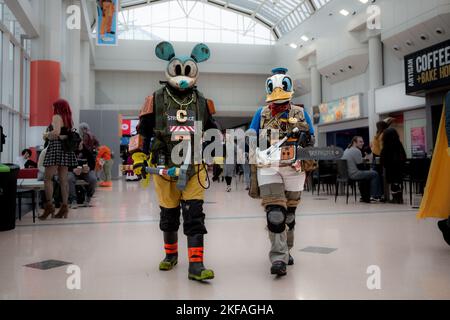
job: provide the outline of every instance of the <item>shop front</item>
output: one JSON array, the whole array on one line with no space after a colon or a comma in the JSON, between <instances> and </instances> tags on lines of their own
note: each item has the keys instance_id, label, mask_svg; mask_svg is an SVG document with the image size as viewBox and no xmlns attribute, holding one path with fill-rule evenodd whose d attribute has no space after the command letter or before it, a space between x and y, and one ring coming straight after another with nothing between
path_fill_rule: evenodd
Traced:
<instances>
[{"instance_id":1,"label":"shop front","mask_svg":"<svg viewBox=\"0 0 450 320\"><path fill-rule=\"evenodd\" d=\"M393 118L391 126L396 129L404 146L408 158L418 158L427 157L430 153L431 145L427 138L427 119L425 106L427 101L422 97L409 96L404 93L404 82L392 85L380 88L375 91L375 112L379 115L380 119L385 119L389 117Z\"/></svg>"},{"instance_id":2,"label":"shop front","mask_svg":"<svg viewBox=\"0 0 450 320\"><path fill-rule=\"evenodd\" d=\"M370 143L369 136L368 118L362 116L361 105L362 93L320 104L319 106L313 108L313 119L314 123L317 127L318 135L318 143L320 147L329 146L337 146L345 149L348 145L354 136L362 136L367 147Z\"/></svg>"},{"instance_id":3,"label":"shop front","mask_svg":"<svg viewBox=\"0 0 450 320\"><path fill-rule=\"evenodd\" d=\"M447 92L450 90L450 39L406 56L405 57L405 91L407 95L416 96L425 98L425 108L427 128L426 127L427 142L430 150L432 149L436 141L443 105L443 101Z\"/></svg>"}]
</instances>

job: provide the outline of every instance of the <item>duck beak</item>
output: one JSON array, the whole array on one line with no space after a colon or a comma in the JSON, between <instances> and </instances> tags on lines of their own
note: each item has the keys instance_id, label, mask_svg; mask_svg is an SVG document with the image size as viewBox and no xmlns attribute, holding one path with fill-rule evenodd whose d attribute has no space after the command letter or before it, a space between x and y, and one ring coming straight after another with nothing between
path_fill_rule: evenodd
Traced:
<instances>
[{"instance_id":1,"label":"duck beak","mask_svg":"<svg viewBox=\"0 0 450 320\"><path fill-rule=\"evenodd\" d=\"M292 96L293 96L293 92L287 92L282 89L278 87L274 89L274 91L269 95L267 95L266 101L267 103L274 102L282 100L291 100Z\"/></svg>"}]
</instances>

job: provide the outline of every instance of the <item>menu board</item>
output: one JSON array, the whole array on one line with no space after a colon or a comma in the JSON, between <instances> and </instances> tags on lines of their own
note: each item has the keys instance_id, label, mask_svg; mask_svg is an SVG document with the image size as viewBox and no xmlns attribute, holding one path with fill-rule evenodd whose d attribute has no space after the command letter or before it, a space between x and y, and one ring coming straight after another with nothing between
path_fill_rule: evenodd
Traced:
<instances>
[{"instance_id":1,"label":"menu board","mask_svg":"<svg viewBox=\"0 0 450 320\"><path fill-rule=\"evenodd\" d=\"M321 104L313 110L314 116L313 114L315 124L323 124L346 120L355 119L359 118L361 116L360 107L360 95L356 95L347 97Z\"/></svg>"}]
</instances>

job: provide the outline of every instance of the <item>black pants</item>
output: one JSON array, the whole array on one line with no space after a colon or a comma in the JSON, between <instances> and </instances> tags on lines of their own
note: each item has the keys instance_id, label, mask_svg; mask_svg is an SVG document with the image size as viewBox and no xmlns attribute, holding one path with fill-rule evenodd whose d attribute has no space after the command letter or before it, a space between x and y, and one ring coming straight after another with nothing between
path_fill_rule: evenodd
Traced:
<instances>
[{"instance_id":1,"label":"black pants","mask_svg":"<svg viewBox=\"0 0 450 320\"><path fill-rule=\"evenodd\" d=\"M165 232L177 232L179 228L180 224L181 211L183 215L183 231L186 236L191 236L199 234L206 234L207 232L204 221L205 219L205 215L203 212L203 200L189 200L181 202L181 207L173 208L170 209L161 207L160 217L161 215L160 224L160 229Z\"/></svg>"}]
</instances>

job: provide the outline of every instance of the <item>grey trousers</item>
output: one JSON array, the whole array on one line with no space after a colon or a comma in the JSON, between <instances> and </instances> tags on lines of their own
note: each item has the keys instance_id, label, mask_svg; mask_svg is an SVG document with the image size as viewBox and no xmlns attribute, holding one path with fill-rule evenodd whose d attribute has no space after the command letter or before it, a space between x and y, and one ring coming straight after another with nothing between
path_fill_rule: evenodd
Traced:
<instances>
[{"instance_id":1,"label":"grey trousers","mask_svg":"<svg viewBox=\"0 0 450 320\"><path fill-rule=\"evenodd\" d=\"M275 233L268 231L269 235L269 239L271 243L271 248L269 254L269 258L272 263L276 261L282 261L287 264L289 259L289 254L294 245L295 228L291 229L286 225L286 230L281 233ZM288 213L287 218L287 222L293 221L295 218L295 214Z\"/></svg>"},{"instance_id":2,"label":"grey trousers","mask_svg":"<svg viewBox=\"0 0 450 320\"><path fill-rule=\"evenodd\" d=\"M77 178L73 172L69 172L68 174L69 194L69 202L76 201L77 198L76 193L76 183L77 179L83 180L87 182L88 184L86 187L87 197L91 198L95 192L96 187L97 183L97 179L94 171L88 171L90 172L86 174L82 174L79 176Z\"/></svg>"}]
</instances>

